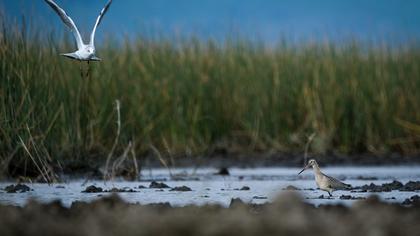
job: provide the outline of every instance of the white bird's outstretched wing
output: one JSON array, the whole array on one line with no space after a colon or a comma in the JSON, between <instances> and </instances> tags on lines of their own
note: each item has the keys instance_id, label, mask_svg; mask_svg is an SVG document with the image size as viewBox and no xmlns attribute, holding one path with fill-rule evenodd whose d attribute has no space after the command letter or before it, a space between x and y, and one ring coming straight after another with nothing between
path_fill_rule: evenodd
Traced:
<instances>
[{"instance_id":1,"label":"white bird's outstretched wing","mask_svg":"<svg viewBox=\"0 0 420 236\"><path fill-rule=\"evenodd\" d=\"M94 47L94 42L96 30L99 25L101 22L104 15L105 15L109 8L112 2L112 0L109 0L108 2L102 10L99 15L97 19L91 34L90 43L88 44L92 47Z\"/></svg>"},{"instance_id":2,"label":"white bird's outstretched wing","mask_svg":"<svg viewBox=\"0 0 420 236\"><path fill-rule=\"evenodd\" d=\"M60 17L65 24L69 27L73 34L76 40L77 45L78 49L81 49L83 46L83 41L79 31L77 28L77 27L73 21L62 8L59 7L54 1L50 0L45 0L46 3L51 6L51 7Z\"/></svg>"}]
</instances>

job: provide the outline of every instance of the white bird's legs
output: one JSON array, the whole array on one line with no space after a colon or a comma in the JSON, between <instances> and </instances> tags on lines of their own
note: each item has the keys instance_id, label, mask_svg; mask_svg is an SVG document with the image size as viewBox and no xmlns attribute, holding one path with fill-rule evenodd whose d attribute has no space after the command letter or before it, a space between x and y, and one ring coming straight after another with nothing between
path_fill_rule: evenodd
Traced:
<instances>
[{"instance_id":1,"label":"white bird's legs","mask_svg":"<svg viewBox=\"0 0 420 236\"><path fill-rule=\"evenodd\" d=\"M83 150L89 146L88 137L88 132L82 128L84 125L88 124L91 119L89 112L83 112L90 109L92 104L92 97L90 87L90 63L84 63L86 61L78 60L80 72L81 80L78 81L78 88L76 100L77 107L77 111L75 117L77 128L77 135L78 145L80 145L80 149Z\"/></svg>"},{"instance_id":2,"label":"white bird's legs","mask_svg":"<svg viewBox=\"0 0 420 236\"><path fill-rule=\"evenodd\" d=\"M83 61L79 61L79 67L81 75L81 78L84 79L83 67L82 62Z\"/></svg>"},{"instance_id":3,"label":"white bird's legs","mask_svg":"<svg viewBox=\"0 0 420 236\"><path fill-rule=\"evenodd\" d=\"M87 71L86 77L89 81L90 77L90 61L87 61L88 66Z\"/></svg>"},{"instance_id":4,"label":"white bird's legs","mask_svg":"<svg viewBox=\"0 0 420 236\"><path fill-rule=\"evenodd\" d=\"M82 80L86 80L85 79L89 80L90 76L91 69L90 66L90 61L87 61L87 70L85 70L84 65L84 61L79 61L79 67Z\"/></svg>"}]
</instances>

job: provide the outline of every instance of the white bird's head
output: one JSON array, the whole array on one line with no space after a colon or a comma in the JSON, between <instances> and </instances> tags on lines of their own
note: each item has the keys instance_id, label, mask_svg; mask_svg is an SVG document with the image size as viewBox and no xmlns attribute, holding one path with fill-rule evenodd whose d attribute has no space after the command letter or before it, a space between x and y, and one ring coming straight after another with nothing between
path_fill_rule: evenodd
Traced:
<instances>
[{"instance_id":1,"label":"white bird's head","mask_svg":"<svg viewBox=\"0 0 420 236\"><path fill-rule=\"evenodd\" d=\"M93 47L87 46L89 47L86 47L87 52L90 54L94 54L95 53L95 49Z\"/></svg>"},{"instance_id":2,"label":"white bird's head","mask_svg":"<svg viewBox=\"0 0 420 236\"><path fill-rule=\"evenodd\" d=\"M318 166L317 162L315 161L317 160L311 159L304 168L300 171L298 175L305 171L306 170L312 167L317 166Z\"/></svg>"}]
</instances>

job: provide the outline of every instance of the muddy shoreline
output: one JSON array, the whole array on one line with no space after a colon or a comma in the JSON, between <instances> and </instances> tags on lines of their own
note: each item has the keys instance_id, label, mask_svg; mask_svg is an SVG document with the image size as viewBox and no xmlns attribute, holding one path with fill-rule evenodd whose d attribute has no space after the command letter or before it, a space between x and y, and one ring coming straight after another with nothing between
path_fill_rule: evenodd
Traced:
<instances>
[{"instance_id":1,"label":"muddy shoreline","mask_svg":"<svg viewBox=\"0 0 420 236\"><path fill-rule=\"evenodd\" d=\"M180 167L188 167L192 165L200 164L206 166L221 167L219 166L232 167L247 168L280 166L291 167L299 167L303 165L304 159L304 153L269 153L250 153L246 154L240 153L222 153L215 153L211 155L203 157L197 157L193 158L189 157L181 156L174 158L174 165ZM318 160L318 162L324 165L355 165L368 166L373 165L377 166L388 165L399 165L415 163L420 163L420 156L416 155L403 155L395 153L384 155L377 155L365 153L348 155L330 152L322 155L308 155L308 158L313 158ZM145 161L150 164L153 165L159 164L156 158L145 157Z\"/></svg>"},{"instance_id":2,"label":"muddy shoreline","mask_svg":"<svg viewBox=\"0 0 420 236\"><path fill-rule=\"evenodd\" d=\"M273 167L299 167L303 166L304 158L304 153L290 153L268 152L254 153L230 152L224 149L215 151L208 155L195 156L177 155L166 156L162 155L161 159L149 154L136 158L136 164L131 160L123 163L122 167L114 173L116 177L122 177L128 180L134 180L138 179L138 173L145 169L156 168L218 168L222 172L231 168L250 168ZM345 155L331 152L323 155L308 155L308 158L314 158L323 166L393 166L416 165L420 164L420 156L416 155L404 155L396 153L384 155L363 154ZM61 176L70 176L77 178L103 179L106 158L102 155L91 155L82 157L76 158L67 157L60 160L53 160L46 168L52 170L51 174L56 176L55 181L59 181ZM43 182L41 175L35 165L29 161L11 161L3 173L0 173L0 179L21 179L25 181ZM164 160L165 164L161 161Z\"/></svg>"},{"instance_id":3,"label":"muddy shoreline","mask_svg":"<svg viewBox=\"0 0 420 236\"><path fill-rule=\"evenodd\" d=\"M63 207L58 201L43 205L32 200L23 207L7 206L0 205L0 235L98 235L102 236L111 235L270 235L277 234L300 235L416 235L420 230L420 203L416 201L409 205L391 204L382 202L373 196L365 200L359 200L350 207L339 205L323 205L316 207L303 201L299 196L293 193L283 193L272 203L260 205L249 205L233 199L230 207L226 208L217 205L174 207L166 203L147 205L129 204L120 199L117 195L112 195L90 203L80 202L73 203L70 208Z\"/></svg>"},{"instance_id":4,"label":"muddy shoreline","mask_svg":"<svg viewBox=\"0 0 420 236\"><path fill-rule=\"evenodd\" d=\"M233 168L231 167L244 168L273 167L299 167L303 166L304 158L304 154L300 153L250 153L246 154L242 153L232 153L225 151L220 151L204 156L189 156L181 155L169 157L164 157L165 161L170 168L197 168L201 167L220 168ZM372 166L403 165L420 164L420 156L416 155L403 155L396 153L385 155L362 154L346 155L334 153L328 153L324 155L310 155L310 158L315 158L322 166ZM79 160L65 160L61 162L62 170L63 174L83 175L90 174L93 176L100 175L101 169L104 165L104 158L96 156L95 157L83 158ZM137 159L139 167L143 169L165 167L159 159L154 156L147 155Z\"/></svg>"},{"instance_id":5,"label":"muddy shoreline","mask_svg":"<svg viewBox=\"0 0 420 236\"><path fill-rule=\"evenodd\" d=\"M174 206L180 207L193 204L199 206L210 204L219 204L223 206L228 206L232 198L238 198L249 204L262 204L273 202L281 191L291 191L301 194L307 202L315 205L330 204L337 204L352 205L356 200L368 198L372 194L377 195L380 199L389 203L402 203L415 195L420 195L420 166L416 166L356 167L332 167L324 169L326 173L348 184L351 188L334 191L332 197L317 187L313 173L307 172L297 175L301 168L253 168L249 169L233 168L229 169L229 175L220 175L216 168L181 168L168 170L164 168L150 169L145 169L140 179L136 181L126 181L122 178L111 180L81 178L77 179L65 179L60 183L49 184L32 182L18 183L14 180L0 182L0 204L23 206L32 198L45 203L60 199L65 206L70 207L74 201L91 202L101 197L116 193L129 203L150 204L154 203L167 202Z\"/></svg>"}]
</instances>

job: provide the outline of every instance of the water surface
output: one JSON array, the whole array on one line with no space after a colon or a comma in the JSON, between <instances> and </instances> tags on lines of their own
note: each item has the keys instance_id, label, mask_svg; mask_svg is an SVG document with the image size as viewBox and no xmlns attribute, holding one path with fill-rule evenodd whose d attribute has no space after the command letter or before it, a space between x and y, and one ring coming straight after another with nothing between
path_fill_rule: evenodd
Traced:
<instances>
[{"instance_id":1,"label":"water surface","mask_svg":"<svg viewBox=\"0 0 420 236\"><path fill-rule=\"evenodd\" d=\"M232 198L240 198L245 202L258 204L273 201L283 189L291 185L303 190L298 192L309 202L317 205L322 204L335 204L340 203L348 205L354 203L356 200L339 200L340 195L349 195L357 197L367 197L373 193L353 193L349 191L335 191L333 199L319 199L320 195L329 196L326 192L317 189L312 171L305 172L300 176L296 176L300 169L296 168L278 168L230 169L230 176L223 176L215 175L216 169L184 169L171 169L174 178L170 177L168 170L164 169L155 169L143 170L142 180L134 182L118 181L119 180L104 182L99 180L87 181L83 179L73 180L63 183L50 185L37 183L28 185L33 191L22 193L6 193L0 190L0 204L23 205L30 199L35 199L42 202L50 202L54 200L60 200L65 206L69 206L75 201L84 201L88 202L99 198L110 193L81 193L87 186L92 185L106 189L129 187L137 192L131 193L117 193L125 200L132 203L148 204L155 203L169 203L173 206L216 204L228 206ZM354 186L359 186L372 183L379 184L391 182L396 179L404 184L409 181L420 181L420 166L401 166L397 167L335 167L323 168L324 172ZM401 202L419 192L407 192L393 191L376 193L382 200L392 202ZM166 189L159 189L139 188L139 186L148 187L153 180L165 183L171 187L182 186L188 186L193 191L185 192L177 192ZM12 183L4 182L0 184L0 189ZM247 191L238 190L247 185L251 189ZM364 180L359 177L372 178L375 180Z\"/></svg>"}]
</instances>

